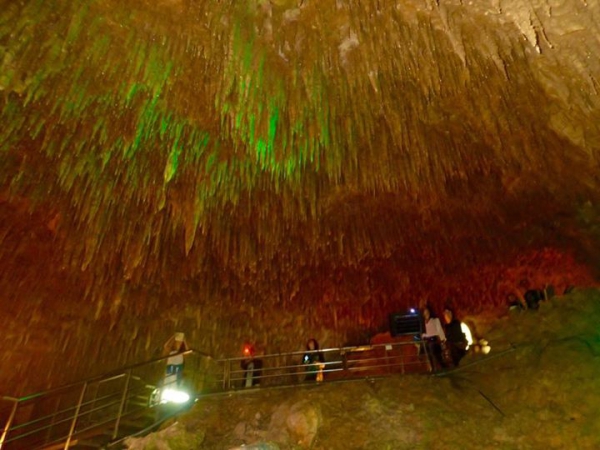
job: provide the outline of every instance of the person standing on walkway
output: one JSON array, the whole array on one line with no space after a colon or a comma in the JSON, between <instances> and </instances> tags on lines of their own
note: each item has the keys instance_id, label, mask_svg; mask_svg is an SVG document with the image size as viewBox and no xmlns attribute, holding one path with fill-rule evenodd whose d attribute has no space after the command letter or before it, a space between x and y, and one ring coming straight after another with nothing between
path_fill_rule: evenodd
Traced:
<instances>
[{"instance_id":1,"label":"person standing on walkway","mask_svg":"<svg viewBox=\"0 0 600 450\"><path fill-rule=\"evenodd\" d=\"M444 311L445 328L445 332L447 339L447 343L453 366L458 367L460 361L466 354L468 346L468 339L463 331L461 322L455 317L453 311L447 307Z\"/></svg>"},{"instance_id":2,"label":"person standing on walkway","mask_svg":"<svg viewBox=\"0 0 600 450\"><path fill-rule=\"evenodd\" d=\"M183 353L188 350L188 346L185 340L185 335L181 332L177 332L169 339L165 345L165 353L169 355L166 362L166 373L167 379L172 376L175 376L175 379L178 386L180 385L183 377L184 361L184 357Z\"/></svg>"},{"instance_id":3,"label":"person standing on walkway","mask_svg":"<svg viewBox=\"0 0 600 450\"><path fill-rule=\"evenodd\" d=\"M262 374L262 360L255 358L255 348L250 344L245 344L243 351L244 358L240 362L240 368L244 371L243 384L245 388L260 385L260 381Z\"/></svg>"},{"instance_id":4,"label":"person standing on walkway","mask_svg":"<svg viewBox=\"0 0 600 450\"><path fill-rule=\"evenodd\" d=\"M324 358L323 353L319 351L319 345L316 339L310 338L306 345L307 352L303 355L302 363L306 366L306 374L305 381L315 381L319 382L323 381L323 376Z\"/></svg>"},{"instance_id":5,"label":"person standing on walkway","mask_svg":"<svg viewBox=\"0 0 600 450\"><path fill-rule=\"evenodd\" d=\"M423 317L425 324L425 334L423 334L423 338L426 342L427 347L431 360L432 370L436 371L444 367L442 352L442 345L445 345L446 337L441 322L433 312L429 306L426 306L423 310Z\"/></svg>"}]
</instances>

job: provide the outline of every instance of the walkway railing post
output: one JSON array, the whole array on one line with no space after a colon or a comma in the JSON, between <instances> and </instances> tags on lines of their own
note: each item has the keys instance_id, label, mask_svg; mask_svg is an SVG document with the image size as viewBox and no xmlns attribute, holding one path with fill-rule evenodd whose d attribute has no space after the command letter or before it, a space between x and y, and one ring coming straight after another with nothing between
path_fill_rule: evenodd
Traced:
<instances>
[{"instance_id":1,"label":"walkway railing post","mask_svg":"<svg viewBox=\"0 0 600 450\"><path fill-rule=\"evenodd\" d=\"M404 346L399 346L400 359L401 369L401 373L404 374L405 374L405 348L402 347Z\"/></svg>"},{"instance_id":2,"label":"walkway railing post","mask_svg":"<svg viewBox=\"0 0 600 450\"><path fill-rule=\"evenodd\" d=\"M14 403L13 408L12 406L11 412L4 427L2 434L0 437L0 449L4 448L3 447L9 432L10 428L11 427L14 420L19 403L17 399L11 399Z\"/></svg>"},{"instance_id":3,"label":"walkway railing post","mask_svg":"<svg viewBox=\"0 0 600 450\"><path fill-rule=\"evenodd\" d=\"M428 366L429 372L434 372L433 367L431 357L432 359L432 355L429 354L429 349L426 341L422 340L421 339L421 344L424 349L424 353L425 353Z\"/></svg>"},{"instance_id":4,"label":"walkway railing post","mask_svg":"<svg viewBox=\"0 0 600 450\"><path fill-rule=\"evenodd\" d=\"M49 442L51 439L51 437L54 425L56 421L56 417L59 411L62 396L57 396L55 404L54 413L53 413L51 421L46 433L45 443Z\"/></svg>"},{"instance_id":5,"label":"walkway railing post","mask_svg":"<svg viewBox=\"0 0 600 450\"><path fill-rule=\"evenodd\" d=\"M87 388L88 384L86 381L83 385L81 393L78 402L71 425L70 429L64 448L66 450L69 448L73 434L74 434L75 429L79 414L83 401Z\"/></svg>"},{"instance_id":6,"label":"walkway railing post","mask_svg":"<svg viewBox=\"0 0 600 450\"><path fill-rule=\"evenodd\" d=\"M225 390L229 390L230 388L230 361L226 360L223 366L223 389Z\"/></svg>"},{"instance_id":7,"label":"walkway railing post","mask_svg":"<svg viewBox=\"0 0 600 450\"><path fill-rule=\"evenodd\" d=\"M117 416L115 426L112 437L113 440L117 438L119 426L120 426L120 422L125 406L129 389L129 386L131 378L131 369L126 372L126 377L124 389L119 407L118 415Z\"/></svg>"}]
</instances>

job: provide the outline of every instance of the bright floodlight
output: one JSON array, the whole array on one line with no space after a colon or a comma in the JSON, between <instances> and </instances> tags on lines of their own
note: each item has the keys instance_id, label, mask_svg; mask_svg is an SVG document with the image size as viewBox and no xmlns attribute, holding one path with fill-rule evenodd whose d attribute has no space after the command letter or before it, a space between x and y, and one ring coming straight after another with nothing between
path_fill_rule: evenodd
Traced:
<instances>
[{"instance_id":1,"label":"bright floodlight","mask_svg":"<svg viewBox=\"0 0 600 450\"><path fill-rule=\"evenodd\" d=\"M183 391L175 389L164 389L161 393L161 403L175 403L180 404L188 402L190 399L190 395Z\"/></svg>"},{"instance_id":2,"label":"bright floodlight","mask_svg":"<svg viewBox=\"0 0 600 450\"><path fill-rule=\"evenodd\" d=\"M470 330L467 324L463 322L461 322L461 330L464 334L467 340L467 345L466 349L468 349L473 343L472 335Z\"/></svg>"}]
</instances>

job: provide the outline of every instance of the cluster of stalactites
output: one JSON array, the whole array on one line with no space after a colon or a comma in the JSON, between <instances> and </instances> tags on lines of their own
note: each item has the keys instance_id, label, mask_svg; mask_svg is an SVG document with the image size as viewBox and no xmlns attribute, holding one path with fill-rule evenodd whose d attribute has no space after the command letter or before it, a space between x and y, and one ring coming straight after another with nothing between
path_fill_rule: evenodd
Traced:
<instances>
[{"instance_id":1,"label":"cluster of stalactites","mask_svg":"<svg viewBox=\"0 0 600 450\"><path fill-rule=\"evenodd\" d=\"M67 242L66 260L76 268L122 266L125 278L156 278L173 266L171 257L190 258L185 277L226 277L274 264L294 270L299 261L309 266L329 254L353 265L367 257L386 257L443 227L427 227L431 217L466 193L474 193L481 219L467 220L467 227L485 229L488 220L504 221L512 197L529 189L519 181L532 171L543 173L544 193L560 189L563 166L594 168L577 145L578 130L567 126L579 119L580 104L569 118L555 111L563 93L549 102L544 77L557 59L540 60L535 50L550 43L551 32L545 29L546 43L539 41L539 31L512 26L503 14L485 15L485 8L472 11L449 3L445 10L431 2L420 9L408 2L405 8L395 2L202 2L164 1L156 3L104 1L46 2L32 0L8 5L0 14L0 45L5 49L0 72L1 107L0 152L13 156L2 167L2 187L33 202L48 204L58 212L63 232L78 238ZM587 88L578 67L564 68L565 79L556 86ZM382 211L390 219L384 227L370 223ZM590 188L585 169L575 188ZM509 198L505 204L489 206L507 191ZM591 129L585 137L596 138L599 131ZM439 238L452 242L453 233ZM557 128L568 134L562 141Z\"/></svg>"}]
</instances>

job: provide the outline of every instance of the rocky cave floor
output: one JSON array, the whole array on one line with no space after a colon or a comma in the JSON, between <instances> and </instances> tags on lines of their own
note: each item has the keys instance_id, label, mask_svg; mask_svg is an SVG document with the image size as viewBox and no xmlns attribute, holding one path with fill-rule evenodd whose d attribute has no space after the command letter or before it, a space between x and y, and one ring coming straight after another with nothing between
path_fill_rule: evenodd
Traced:
<instances>
[{"instance_id":1,"label":"rocky cave floor","mask_svg":"<svg viewBox=\"0 0 600 450\"><path fill-rule=\"evenodd\" d=\"M485 336L493 349L489 355L467 355L458 370L436 375L397 376L265 390L259 390L201 398L192 410L169 423L159 432L127 442L130 449L246 449L263 450L308 448L323 449L598 449L600 445L600 290L578 290L543 303L538 311L511 312L490 324Z\"/></svg>"}]
</instances>

